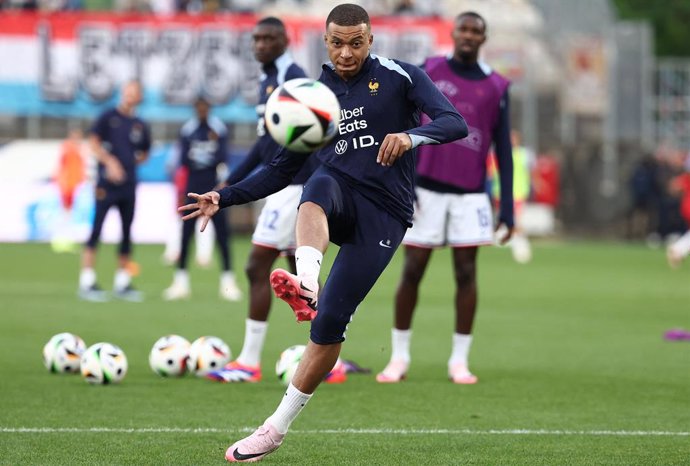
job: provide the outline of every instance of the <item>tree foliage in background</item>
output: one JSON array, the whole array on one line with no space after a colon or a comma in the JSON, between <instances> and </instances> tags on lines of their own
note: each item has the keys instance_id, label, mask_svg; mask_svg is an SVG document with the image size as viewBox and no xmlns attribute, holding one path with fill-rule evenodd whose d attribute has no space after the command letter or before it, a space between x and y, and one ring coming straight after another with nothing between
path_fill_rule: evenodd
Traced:
<instances>
[{"instance_id":1,"label":"tree foliage in background","mask_svg":"<svg viewBox=\"0 0 690 466\"><path fill-rule=\"evenodd\" d=\"M625 20L648 20L654 29L656 56L690 56L690 0L667 0L661 1L639 0L613 0L618 12L619 18Z\"/></svg>"}]
</instances>

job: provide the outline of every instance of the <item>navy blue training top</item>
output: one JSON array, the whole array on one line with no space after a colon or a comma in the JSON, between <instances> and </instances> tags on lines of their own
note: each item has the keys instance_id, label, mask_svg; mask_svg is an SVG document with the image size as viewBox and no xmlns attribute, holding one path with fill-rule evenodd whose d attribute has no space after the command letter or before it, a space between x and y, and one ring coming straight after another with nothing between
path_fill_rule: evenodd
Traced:
<instances>
[{"instance_id":1,"label":"navy blue training top","mask_svg":"<svg viewBox=\"0 0 690 466\"><path fill-rule=\"evenodd\" d=\"M467 136L468 130L464 119L437 88L425 72L418 67L401 61L370 55L357 75L346 82L337 75L332 63L325 64L319 80L327 85L337 95L341 108L341 118L337 134L329 143L314 154L321 162L337 172L356 190L406 225L411 226L413 210L416 147L422 144L442 144ZM221 207L249 202L266 196L284 187L308 159L310 155L294 153L284 149L264 168L242 182L220 190ZM379 146L388 133L408 132L414 147L389 167L380 166L376 161ZM427 114L432 121L419 127L420 112Z\"/></svg>"},{"instance_id":2,"label":"navy blue training top","mask_svg":"<svg viewBox=\"0 0 690 466\"><path fill-rule=\"evenodd\" d=\"M281 150L281 146L273 140L266 130L264 121L265 105L271 93L286 81L293 79L306 77L305 71L298 65L294 61L289 53L285 52L273 62L262 66L263 73L260 78L259 103L256 108L258 118L257 123L257 139L240 165L232 171L226 181L228 185L235 184L246 177L260 165L269 163L277 153ZM309 163L293 177L291 184L304 184L314 170L316 164Z\"/></svg>"},{"instance_id":3,"label":"navy blue training top","mask_svg":"<svg viewBox=\"0 0 690 466\"><path fill-rule=\"evenodd\" d=\"M105 167L102 163L98 162L98 186L111 188L122 187L133 187L137 181L136 177L137 153L149 151L151 145L150 130L147 124L136 116L125 115L116 108L103 112L93 124L90 132L98 136L104 149L118 159L125 171L126 179L122 184L116 185L107 180L105 176Z\"/></svg>"},{"instance_id":4,"label":"navy blue training top","mask_svg":"<svg viewBox=\"0 0 690 466\"><path fill-rule=\"evenodd\" d=\"M180 164L188 168L187 192L206 192L214 188L217 183L217 166L225 161L227 153L227 144L228 132L224 123L216 117L210 115L206 121L201 121L195 117L186 122L181 129L179 139L181 159Z\"/></svg>"}]
</instances>

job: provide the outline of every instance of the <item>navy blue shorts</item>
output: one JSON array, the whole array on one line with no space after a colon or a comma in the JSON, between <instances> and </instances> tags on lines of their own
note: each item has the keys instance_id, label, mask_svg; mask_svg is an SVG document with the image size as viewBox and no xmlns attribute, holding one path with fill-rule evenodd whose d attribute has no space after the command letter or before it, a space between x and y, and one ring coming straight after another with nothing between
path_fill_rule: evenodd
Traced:
<instances>
[{"instance_id":1,"label":"navy blue shorts","mask_svg":"<svg viewBox=\"0 0 690 466\"><path fill-rule=\"evenodd\" d=\"M392 258L404 235L407 227L346 183L344 179L323 165L310 178L305 185L300 204L306 202L313 202L320 206L327 215L331 242L338 244L340 248L318 300L318 313L311 325L311 340L318 344L334 344L344 341L346 328L357 308L371 289Z\"/></svg>"}]
</instances>

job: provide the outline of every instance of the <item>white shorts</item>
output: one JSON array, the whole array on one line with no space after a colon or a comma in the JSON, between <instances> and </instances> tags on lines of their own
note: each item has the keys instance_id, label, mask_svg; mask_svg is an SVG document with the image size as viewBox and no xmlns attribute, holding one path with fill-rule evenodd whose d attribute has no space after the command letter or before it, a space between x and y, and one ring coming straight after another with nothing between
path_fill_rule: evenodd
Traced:
<instances>
[{"instance_id":1,"label":"white shorts","mask_svg":"<svg viewBox=\"0 0 690 466\"><path fill-rule=\"evenodd\" d=\"M290 185L267 197L265 204L260 213L252 238L254 244L284 251L294 250L295 246L295 227L298 208L303 189L303 185Z\"/></svg>"},{"instance_id":2,"label":"white shorts","mask_svg":"<svg viewBox=\"0 0 690 466\"><path fill-rule=\"evenodd\" d=\"M403 240L403 244L413 246L430 248L448 245L452 247L466 247L493 244L493 218L491 206L488 195L484 193L460 194L440 193L417 187L416 191L417 197L412 227L408 230Z\"/></svg>"}]
</instances>

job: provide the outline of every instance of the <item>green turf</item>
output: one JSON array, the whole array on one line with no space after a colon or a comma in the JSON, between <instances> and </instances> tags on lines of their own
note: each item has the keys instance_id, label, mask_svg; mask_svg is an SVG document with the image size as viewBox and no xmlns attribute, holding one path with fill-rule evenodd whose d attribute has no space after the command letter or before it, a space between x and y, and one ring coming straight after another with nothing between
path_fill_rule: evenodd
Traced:
<instances>
[{"instance_id":1,"label":"green turf","mask_svg":"<svg viewBox=\"0 0 690 466\"><path fill-rule=\"evenodd\" d=\"M481 381L475 386L454 386L445 377L451 338L453 286L449 252L437 251L423 285L413 336L413 363L406 383L380 386L371 376L352 375L344 385L323 385L298 420L282 448L264 461L269 464L521 464L690 465L690 342L664 342L662 332L674 327L690 328L690 269L668 270L661 251L632 245L579 243L536 245L534 262L524 267L513 263L507 249L484 248L480 255L480 300L471 365ZM77 255L54 255L46 244L10 245L0 245L0 464L222 464L225 448L272 412L284 391L271 370L282 348L306 342L309 326L295 324L284 303L275 303L264 354L264 382L253 385L222 385L195 378L161 379L148 368L147 355L154 340L174 332L192 340L202 335L218 335L227 341L236 355L241 347L247 303L227 304L217 299L218 271L192 269L193 300L164 304L159 294L171 281L172 270L159 264L162 246L139 247L135 253L143 271L136 284L148 295L143 304L120 303L90 304L76 300ZM53 334L65 331L77 333L89 344L107 340L122 347L129 358L129 372L121 386L88 386L79 376L51 375L41 365L41 347ZM351 323L342 355L376 371L382 369L389 355L392 299L401 265L399 253ZM115 249L108 245L102 251L98 268L103 286L111 284ZM235 265L241 272L249 242L242 237L235 242ZM686 435L654 435L662 432Z\"/></svg>"}]
</instances>

